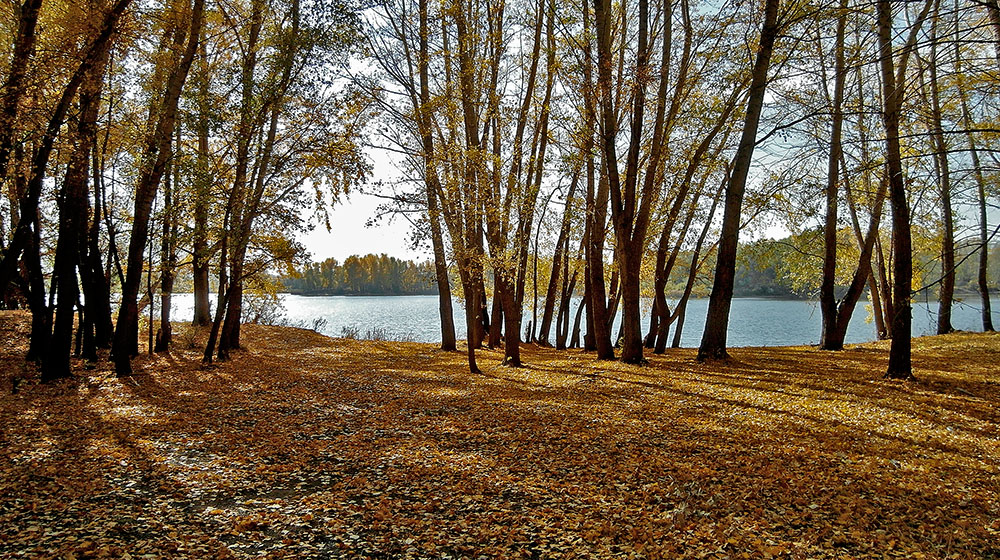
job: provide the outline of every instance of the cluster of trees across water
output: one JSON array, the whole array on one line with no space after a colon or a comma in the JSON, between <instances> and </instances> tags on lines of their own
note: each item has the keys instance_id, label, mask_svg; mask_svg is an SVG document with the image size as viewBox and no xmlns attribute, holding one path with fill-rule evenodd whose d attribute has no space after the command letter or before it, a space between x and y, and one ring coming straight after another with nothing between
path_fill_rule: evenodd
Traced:
<instances>
[{"instance_id":1,"label":"cluster of trees across water","mask_svg":"<svg viewBox=\"0 0 1000 560\"><path fill-rule=\"evenodd\" d=\"M572 324L598 358L643 363L645 347L661 353L683 324L687 299L710 285L710 305L698 359L725 358L730 303L736 289L739 238L777 224L793 234L779 260L796 290L817 293L823 314L822 348L840 350L852 311L867 290L880 336L892 338L888 375L909 377L910 299L927 288L939 294L939 333L951 330L950 311L962 263L975 264L985 330L991 330L987 249L998 228L987 221L996 197L1000 52L1000 7L995 0L705 2L701 0L625 3L602 0L399 0L371 5L309 0L22 0L1 5L0 196L0 289L6 306L26 305L33 314L31 357L41 360L46 379L69 375L73 340L89 360L109 346L118 374L127 375L138 350L139 311L160 299L155 348L170 348L170 296L179 271L193 278L196 324L212 325L204 360L223 359L239 344L244 292L305 261L295 235L345 193L366 183L372 170L360 146L379 143L396 154L406 180L377 182L388 211L407 215L433 254L434 279L440 298L442 348L457 349L451 306L453 290L464 302L470 371L477 371L476 348L503 345L506 365L518 366L525 301L535 301L540 319L527 333L532 342L565 346ZM653 299L650 324L640 324L643 291ZM208 306L211 274L220 293L214 315ZM570 318L569 297L582 292L584 305ZM621 333L610 331L615 314L622 314ZM116 314L111 292L122 293Z\"/></svg>"},{"instance_id":2,"label":"cluster of trees across water","mask_svg":"<svg viewBox=\"0 0 1000 560\"><path fill-rule=\"evenodd\" d=\"M369 254L364 256L351 255L341 264L335 259L327 259L318 263L309 263L292 275L281 278L281 285L290 293L304 295L424 295L437 294L437 285L434 279L433 264L428 262L415 262L382 255Z\"/></svg>"},{"instance_id":3,"label":"cluster of trees across water","mask_svg":"<svg viewBox=\"0 0 1000 560\"><path fill-rule=\"evenodd\" d=\"M280 278L280 288L295 295L362 295L381 296L404 295L436 295L438 286L435 281L433 262L404 260L384 255L367 254L363 256L352 255L341 263L333 258L296 267L292 274ZM808 233L778 240L760 240L741 245L734 280L734 297L777 297L791 299L815 299L819 291L818 276L801 248L810 246ZM960 262L956 271L956 294L973 295L978 294L977 277L978 261L966 257L973 255L967 250L957 252ZM663 289L668 298L678 299L685 294L686 276L681 267L676 267ZM940 262L935 255L925 252L919 256L915 271L922 277L940 277ZM1000 246L993 246L990 250L988 277L992 286L1000 279ZM702 269L690 294L700 297L708 296L712 280ZM650 274L642 274L641 294L646 299L654 297L656 287ZM552 260L533 253L544 276L550 276ZM688 263L692 254L682 251L679 258ZM450 269L449 273L452 283L459 277L458 272ZM537 277L532 283L532 293L537 293ZM842 293L848 286L837 284L837 290ZM577 285L576 297L584 294Z\"/></svg>"}]
</instances>

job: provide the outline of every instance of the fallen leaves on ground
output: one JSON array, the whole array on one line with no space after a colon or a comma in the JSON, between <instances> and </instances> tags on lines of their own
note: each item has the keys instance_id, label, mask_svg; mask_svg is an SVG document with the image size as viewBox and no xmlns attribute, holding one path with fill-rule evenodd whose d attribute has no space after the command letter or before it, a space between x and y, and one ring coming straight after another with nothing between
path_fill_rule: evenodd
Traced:
<instances>
[{"instance_id":1,"label":"fallen leaves on ground","mask_svg":"<svg viewBox=\"0 0 1000 560\"><path fill-rule=\"evenodd\" d=\"M0 353L0 367L18 383L17 392L3 390L0 495L0 557L9 558L820 558L999 558L1000 547L1000 335L960 334L914 340L914 382L885 382L886 345L879 342L832 354L807 347L733 350L731 363L698 364L691 349L671 350L642 367L593 360L594 355L524 346L525 368L500 367L502 353L481 351L484 375L468 375L462 353L442 353L430 345L330 339L306 330L245 325L244 348L228 363L202 368L195 345L135 361L137 376L116 380L104 361L89 371L78 363L76 378L45 386L22 360L28 316L4 311L0 316L0 332L8 343Z\"/></svg>"}]
</instances>

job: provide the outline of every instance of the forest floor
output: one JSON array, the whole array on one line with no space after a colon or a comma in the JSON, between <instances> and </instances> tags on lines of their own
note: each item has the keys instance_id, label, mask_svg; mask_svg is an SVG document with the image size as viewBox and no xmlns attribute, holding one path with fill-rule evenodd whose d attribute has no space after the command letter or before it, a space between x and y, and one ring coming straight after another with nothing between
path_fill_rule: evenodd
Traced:
<instances>
[{"instance_id":1,"label":"forest floor","mask_svg":"<svg viewBox=\"0 0 1000 560\"><path fill-rule=\"evenodd\" d=\"M525 368L502 368L498 352L479 352L484 375L467 374L463 353L445 353L425 344L331 339L303 329L245 326L245 348L228 363L206 368L199 362L201 333L178 325L177 348L169 354L136 359L136 376L116 380L105 361L60 383L44 385L22 360L29 325L25 314L0 312L0 413L0 558L675 558L1000 558L1000 335L958 334L914 340L914 382L883 381L887 355L885 343L859 345L835 354L807 347L734 349L731 363L698 364L693 349L671 350L642 367L594 360L592 355L524 346Z\"/></svg>"}]
</instances>

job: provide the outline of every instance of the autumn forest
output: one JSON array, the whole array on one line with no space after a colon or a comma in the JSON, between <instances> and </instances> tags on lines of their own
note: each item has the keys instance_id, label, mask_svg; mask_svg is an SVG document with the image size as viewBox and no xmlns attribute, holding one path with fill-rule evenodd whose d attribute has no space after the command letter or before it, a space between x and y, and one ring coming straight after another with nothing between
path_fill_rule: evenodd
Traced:
<instances>
[{"instance_id":1,"label":"autumn forest","mask_svg":"<svg viewBox=\"0 0 1000 560\"><path fill-rule=\"evenodd\" d=\"M28 307L33 317L30 357L40 359L47 380L68 376L73 352L92 360L109 347L118 375L128 375L139 351L140 311L159 307L155 346L161 352L171 347L170 299L178 273L190 275L195 296L194 323L212 326L203 360L223 360L239 345L244 292L274 289L273 274L294 270L306 256L296 234L328 219L329 207L358 187L381 191L384 212L412 216L416 241L431 247L441 314L442 349L457 349L451 307L458 294L465 310L469 370L477 372L476 348L504 346L504 364L518 366L522 342L558 343L571 321L585 326L584 347L600 358L643 364L645 348L662 353L700 275L712 290L699 360L727 358L726 334L741 232L781 226L801 240L799 269L812 272L823 317L821 348L840 350L852 311L866 294L879 335L892 340L887 376L908 379L911 299L922 290L934 290L938 300L938 333L950 333L958 255L977 263L984 330L992 330L987 272L996 169L993 127L1000 18L994 2L946 5L937 0L902 6L766 2L762 5L669 3L468 3L389 2L366 5L320 1L46 3L38 0L8 5L0 155L5 211L0 282L7 307ZM405 180L376 183L366 149L377 146L395 153ZM679 274L688 278L680 297L667 299L665 285ZM524 328L527 298L540 310L527 333ZM939 266L914 269L917 254L932 254ZM582 294L584 312L570 318L569 298ZM209 309L210 285L218 291L218 307ZM610 332L615 314L621 313L621 332Z\"/></svg>"},{"instance_id":2,"label":"autumn forest","mask_svg":"<svg viewBox=\"0 0 1000 560\"><path fill-rule=\"evenodd\" d=\"M0 364L11 383L3 397L4 495L0 502L1 557L549 557L869 557L988 558L998 553L998 362L990 296L997 288L1000 156L1000 4L995 0L856 1L736 0L3 0L0 11ZM287 290L305 294L435 294L440 314L440 345L328 339L306 330L247 324L248 299ZM726 342L732 301L757 279L747 261L759 264L794 295L818 299L822 323L818 347L733 348ZM376 254L312 263L302 234L330 225L332 211L358 192L381 199L377 214L411 223L409 244L430 256L416 263ZM689 300L710 298L698 349L677 349ZM915 338L910 318L915 298L934 299L938 337ZM850 317L867 305L878 342L845 345ZM981 334L956 333L951 313L961 297L981 310ZM193 291L193 316L171 316L172 296ZM456 339L455 310L464 317L467 340Z\"/></svg>"}]
</instances>

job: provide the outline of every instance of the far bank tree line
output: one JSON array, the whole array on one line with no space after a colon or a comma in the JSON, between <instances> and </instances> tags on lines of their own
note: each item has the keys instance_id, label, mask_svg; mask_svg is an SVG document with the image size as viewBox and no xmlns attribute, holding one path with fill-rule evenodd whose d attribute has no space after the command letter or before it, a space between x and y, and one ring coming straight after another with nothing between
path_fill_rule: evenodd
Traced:
<instances>
[{"instance_id":1,"label":"far bank tree line","mask_svg":"<svg viewBox=\"0 0 1000 560\"><path fill-rule=\"evenodd\" d=\"M304 261L294 235L372 172L359 146L379 141L400 156L406 180L379 184L391 210L409 215L433 253L444 349L458 349L452 315L452 290L464 302L469 370L478 371L476 348L503 346L506 365L519 366L526 308L534 315L526 341L562 345L573 324L581 325L583 346L601 358L642 364L646 347L661 353L682 325L687 303L707 276L711 301L698 357L703 360L726 358L730 302L736 290L739 238L778 223L804 242L794 247L821 299L823 349L840 350L852 311L866 293L880 334L892 339L888 375L908 378L911 301L928 287L939 294L938 332L948 332L959 264L975 262L985 330L992 330L986 246L996 241L988 210L995 203L1000 15L996 0L830 1L612 3L604 0L394 0L358 10L344 2L285 0L24 0L3 5L0 107L0 186L2 193L0 289L7 305L32 309L32 350L47 379L68 375L73 351L93 360L108 347L119 375L130 374L143 310L161 309L148 331L160 351L170 348L170 297L178 271L193 271L196 323L211 327L204 360L223 359L238 346L244 289ZM934 277L918 264L929 250L941 262ZM216 277L219 306L209 309L209 276ZM649 323L641 323L643 294L652 294ZM585 305L571 318L569 300L580 292ZM621 313L621 333L611 333L612 318Z\"/></svg>"},{"instance_id":2,"label":"far bank tree line","mask_svg":"<svg viewBox=\"0 0 1000 560\"><path fill-rule=\"evenodd\" d=\"M305 295L437 295L437 285L434 279L433 263L403 260L385 255L368 254L363 256L351 255L342 262L331 258L318 263L310 263L295 271L294 275L280 278L281 286L290 293Z\"/></svg>"},{"instance_id":3,"label":"far bank tree line","mask_svg":"<svg viewBox=\"0 0 1000 560\"><path fill-rule=\"evenodd\" d=\"M368 295L381 296L408 295L438 295L433 262L405 260L385 255L368 254L363 256L353 255L341 262L332 258L295 267L293 274L278 278L280 289L296 295ZM817 299L820 288L816 262L805 252L823 232L809 231L782 239L764 239L740 244L734 283L734 297L764 297L794 299ZM966 299L978 297L978 260L968 246L957 250L956 293ZM928 248L918 253L915 274L920 279L941 277L940 260L933 250ZM668 298L677 301L687 292L686 265L677 266L662 289ZM703 298L711 293L711 277L703 266L688 296ZM1000 277L1000 244L990 247L989 285L996 286ZM644 270L641 279L641 295L644 300L652 299L656 289L654 278ZM543 254L533 255L543 278L551 276L552 256ZM532 321L537 323L538 309L532 309L530 300L524 310L529 328ZM937 291L929 287L918 299L934 299ZM835 288L839 294L845 292L848 287L840 278ZM682 251L679 256L683 264L690 261L691 252ZM538 293L537 278L533 276L530 289L532 295ZM574 325L571 337L579 340L580 325ZM452 283L458 279L457 271L449 270ZM573 297L582 297L583 291L578 285ZM544 309L543 294L539 294L539 303Z\"/></svg>"}]
</instances>

